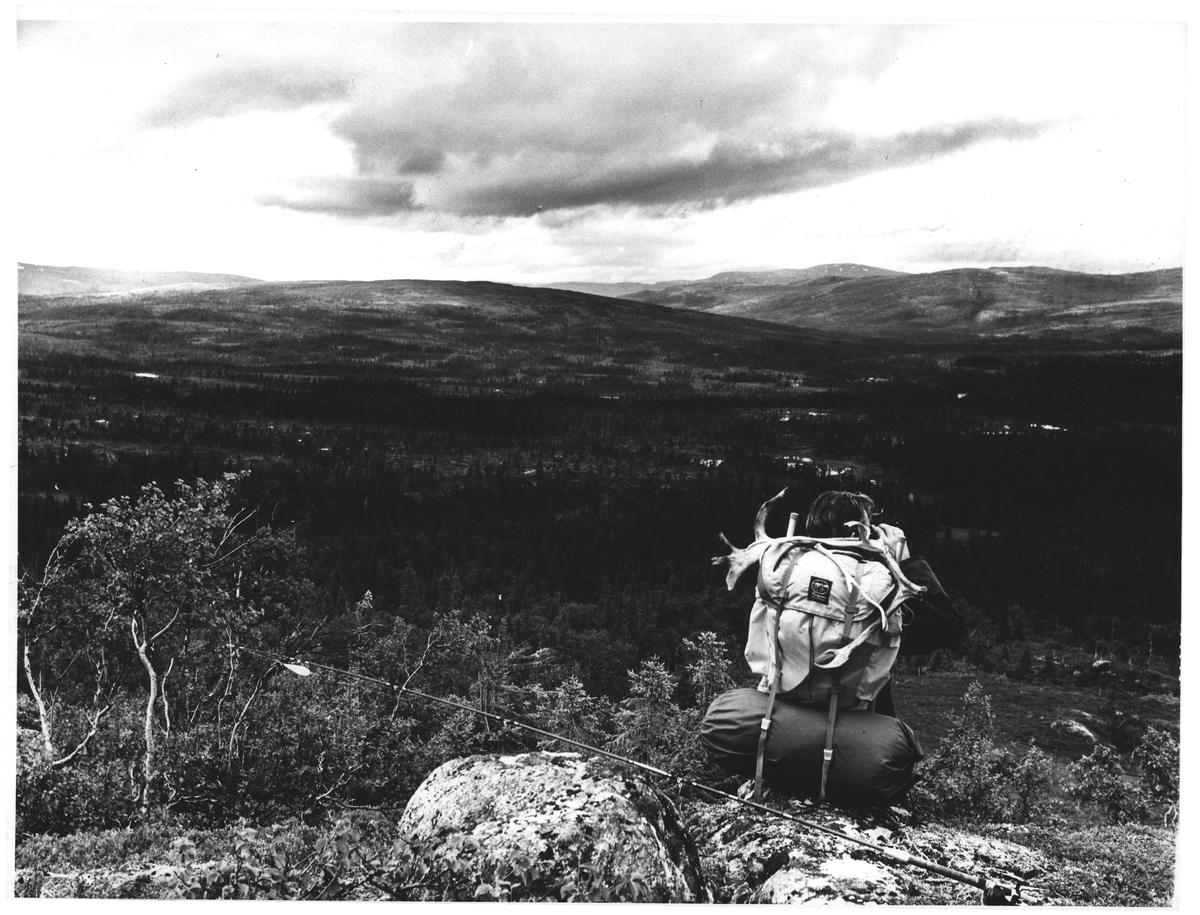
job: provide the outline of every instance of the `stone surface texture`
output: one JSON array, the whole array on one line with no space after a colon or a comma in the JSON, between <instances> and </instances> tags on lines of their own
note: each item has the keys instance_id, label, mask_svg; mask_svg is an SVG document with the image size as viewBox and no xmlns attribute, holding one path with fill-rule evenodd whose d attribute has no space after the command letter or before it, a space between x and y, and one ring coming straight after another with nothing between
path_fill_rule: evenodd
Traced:
<instances>
[{"instance_id":1,"label":"stone surface texture","mask_svg":"<svg viewBox=\"0 0 1200 915\"><path fill-rule=\"evenodd\" d=\"M981 890L919 868L892 861L867 848L781 818L770 818L734 801L715 804L691 804L685 820L698 846L706 879L714 889L715 901L722 903L777 903L823 905L922 905L933 904L976 905L981 901ZM768 799L768 804L812 823L867 840L879 846L894 847L933 862L1004 883L1033 882L1048 866L1043 856L1023 846L1000 839L980 837L948 827L916 824L909 812L897 807L866 813L854 813L791 799ZM1026 902L1048 902L1028 894Z\"/></svg>"},{"instance_id":2,"label":"stone surface texture","mask_svg":"<svg viewBox=\"0 0 1200 915\"><path fill-rule=\"evenodd\" d=\"M452 761L436 769L412 796L399 823L399 832L447 857L447 884L435 898L453 900L474 899L481 884L492 888L494 896L513 900L552 898L602 898L608 892L613 901L688 902L709 900L695 849L672 803L642 777L599 759L586 759L574 753L530 753L513 756L476 756Z\"/></svg>"}]
</instances>

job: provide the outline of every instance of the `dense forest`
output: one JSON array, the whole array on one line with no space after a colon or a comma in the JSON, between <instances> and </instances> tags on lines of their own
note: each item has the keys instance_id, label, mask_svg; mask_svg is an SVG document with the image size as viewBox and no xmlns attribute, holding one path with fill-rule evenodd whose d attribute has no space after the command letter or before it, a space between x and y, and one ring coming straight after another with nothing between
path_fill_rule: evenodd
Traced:
<instances>
[{"instance_id":1,"label":"dense forest","mask_svg":"<svg viewBox=\"0 0 1200 915\"><path fill-rule=\"evenodd\" d=\"M167 815L222 824L239 817L321 817L334 805L397 808L434 766L458 753L533 744L466 714L444 714L361 684L288 678L271 658L302 657L517 713L655 761L703 770L692 730L714 683L746 682L740 653L754 586L745 579L730 593L710 558L723 551L718 535L747 544L758 505L786 487L770 531L828 488L866 491L929 561L968 622L960 663L1024 679L1056 676L1053 654L1111 658L1139 671L1136 690L1169 693L1179 672L1182 358L1176 353L866 350L850 345L783 366L778 352L720 367L521 352L485 363L434 349L396 363L291 353L253 361L23 344L19 368L19 723L48 747L47 763L26 771L17 787L20 836L119 826ZM1147 727L1111 731L1128 755ZM654 702L669 702L672 726L647 724ZM906 662L936 668L950 657Z\"/></svg>"},{"instance_id":2,"label":"dense forest","mask_svg":"<svg viewBox=\"0 0 1200 915\"><path fill-rule=\"evenodd\" d=\"M1178 580L1155 572L1179 565L1181 472L1178 357L1082 357L1017 360L999 367L967 357L945 366L927 358L895 361L880 374L838 379L806 378L802 386L724 380L716 390L698 391L686 380L604 385L600 394L581 384L456 389L363 371L322 378L294 373L144 378L119 365L52 358L22 363L19 546L25 568L42 565L67 516L155 480L164 485L249 468L245 498L275 525L296 525L315 579L336 607L346 607L370 590L380 611L395 612L404 600L434 609L448 581L535 640L565 602L597 606L605 629L631 657L670 656L681 636L702 628L737 634L743 597L726 598L707 560L718 549L717 533L746 538L756 506L786 486L788 510L799 511L822 489L844 488L868 491L930 560L943 580L993 625L1105 638L1170 657L1177 650Z\"/></svg>"}]
</instances>

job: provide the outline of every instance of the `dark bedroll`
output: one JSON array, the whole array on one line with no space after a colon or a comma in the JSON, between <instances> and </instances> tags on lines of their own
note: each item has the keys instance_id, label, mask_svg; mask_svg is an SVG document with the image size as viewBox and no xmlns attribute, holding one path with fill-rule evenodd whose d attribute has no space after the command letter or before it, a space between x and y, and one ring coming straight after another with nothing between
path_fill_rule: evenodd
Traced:
<instances>
[{"instance_id":1,"label":"dark bedroll","mask_svg":"<svg viewBox=\"0 0 1200 915\"><path fill-rule=\"evenodd\" d=\"M841 710L836 719L833 746L834 751L826 783L826 799L839 806L858 808L889 806L900 800L914 781L913 768L924 755L917 736L907 724L895 718L866 711ZM801 705L776 698L764 757L764 779L769 786L800 797L815 797L819 793L827 723L826 705ZM767 694L748 688L724 692L711 703L701 726L700 738L711 758L728 773L754 778L759 735L768 700Z\"/></svg>"}]
</instances>

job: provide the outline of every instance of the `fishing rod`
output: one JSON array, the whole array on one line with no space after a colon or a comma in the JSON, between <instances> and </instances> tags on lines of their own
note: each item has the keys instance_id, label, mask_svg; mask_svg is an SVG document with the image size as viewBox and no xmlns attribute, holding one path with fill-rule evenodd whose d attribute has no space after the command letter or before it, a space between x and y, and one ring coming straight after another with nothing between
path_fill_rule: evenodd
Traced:
<instances>
[{"instance_id":1,"label":"fishing rod","mask_svg":"<svg viewBox=\"0 0 1200 915\"><path fill-rule=\"evenodd\" d=\"M467 703L430 694L380 678L312 661L286 660L278 656L246 647L238 647L237 651L244 651L275 662L298 676L308 677L314 668L384 686L399 695L406 694L424 700L480 715L504 726L512 726L546 738L570 745L592 754L604 757L729 801L734 801L764 814L777 817L850 843L856 844L898 863L917 867L982 890L984 905L1018 905L1022 884L1009 885L937 863L897 848L886 846L843 832L746 798L714 788L656 767L580 741L551 732L511 717L489 712ZM1037 889L1026 884L1027 891Z\"/></svg>"}]
</instances>

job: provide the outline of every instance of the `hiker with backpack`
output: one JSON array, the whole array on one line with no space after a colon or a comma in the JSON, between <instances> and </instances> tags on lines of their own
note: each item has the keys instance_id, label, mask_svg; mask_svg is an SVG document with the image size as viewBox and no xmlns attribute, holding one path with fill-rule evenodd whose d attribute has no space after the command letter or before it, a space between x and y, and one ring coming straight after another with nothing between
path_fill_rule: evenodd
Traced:
<instances>
[{"instance_id":1,"label":"hiker with backpack","mask_svg":"<svg viewBox=\"0 0 1200 915\"><path fill-rule=\"evenodd\" d=\"M728 567L726 582L731 590L742 573L757 564L758 577L744 657L760 679L757 689L732 690L714 699L702 725L700 738L716 762L731 772L754 775L754 798L761 799L764 778L791 791L860 807L891 803L911 786L913 766L923 753L912 729L897 719L890 689L891 670L898 653L917 654L956 644L961 637L962 621L925 559L910 555L903 530L893 525L876 525L874 501L862 493L835 491L820 494L810 506L803 536L794 534L795 514L785 537L772 539L764 531L767 514L783 492L763 504L755 520L755 542L739 550L721 536L732 552L712 561Z\"/></svg>"}]
</instances>

